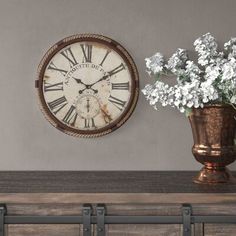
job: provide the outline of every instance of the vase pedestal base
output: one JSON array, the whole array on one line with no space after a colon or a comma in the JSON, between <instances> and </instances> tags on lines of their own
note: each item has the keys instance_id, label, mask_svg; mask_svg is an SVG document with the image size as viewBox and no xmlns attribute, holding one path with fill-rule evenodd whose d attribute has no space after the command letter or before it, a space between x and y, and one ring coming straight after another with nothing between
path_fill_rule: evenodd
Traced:
<instances>
[{"instance_id":1,"label":"vase pedestal base","mask_svg":"<svg viewBox=\"0 0 236 236\"><path fill-rule=\"evenodd\" d=\"M236 180L231 173L227 168L221 168L217 169L213 168L209 169L210 168L203 167L199 173L194 179L194 182L200 184L218 184L222 183L232 184L236 184Z\"/></svg>"}]
</instances>

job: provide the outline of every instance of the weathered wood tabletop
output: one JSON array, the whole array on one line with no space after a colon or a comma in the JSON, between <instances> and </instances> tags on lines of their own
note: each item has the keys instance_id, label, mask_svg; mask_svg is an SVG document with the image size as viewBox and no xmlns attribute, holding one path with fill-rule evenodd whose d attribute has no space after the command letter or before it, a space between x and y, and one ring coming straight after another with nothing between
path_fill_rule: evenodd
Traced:
<instances>
[{"instance_id":1,"label":"weathered wood tabletop","mask_svg":"<svg viewBox=\"0 0 236 236\"><path fill-rule=\"evenodd\" d=\"M189 171L86 171L6 171L0 173L0 203L6 204L8 216L32 216L55 215L59 216L70 215L80 215L83 209L83 205L87 203L93 207L94 215L97 204L105 204L107 215L125 215L130 216L141 215L154 216L158 215L167 216L165 215L182 216L182 204L187 203L191 204L193 214L198 215L234 215L236 210L236 185L201 185L193 183L192 179L198 173ZM176 224L172 225L168 224L151 224L147 225L143 224L125 224L121 225L117 224L106 224L106 232L110 235L118 236L125 235L183 235L183 228L181 224ZM7 231L9 236L54 235L83 235L83 225L79 224L32 225L28 224L18 225L7 225ZM231 236L235 235L236 229L234 224L204 224L198 223L193 226L194 235L204 236L205 235L212 236L217 234Z\"/></svg>"},{"instance_id":2,"label":"weathered wood tabletop","mask_svg":"<svg viewBox=\"0 0 236 236\"><path fill-rule=\"evenodd\" d=\"M197 172L187 171L2 171L0 174L0 193L236 193L236 185L228 184L209 185L195 184L192 180ZM235 171L233 174L236 175Z\"/></svg>"}]
</instances>

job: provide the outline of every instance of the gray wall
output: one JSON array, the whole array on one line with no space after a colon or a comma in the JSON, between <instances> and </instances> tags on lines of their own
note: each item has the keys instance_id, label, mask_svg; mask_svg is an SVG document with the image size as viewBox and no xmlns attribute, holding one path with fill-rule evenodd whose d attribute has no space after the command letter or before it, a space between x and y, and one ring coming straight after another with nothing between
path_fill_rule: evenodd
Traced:
<instances>
[{"instance_id":1,"label":"gray wall","mask_svg":"<svg viewBox=\"0 0 236 236\"><path fill-rule=\"evenodd\" d=\"M0 170L192 170L199 169L200 165L195 161L191 153L192 139L190 126L187 119L176 111L171 109L161 109L158 113L150 107L141 93L136 111L125 125L110 135L95 139L78 139L64 134L53 127L46 121L38 107L38 103L34 87L37 65L47 49L57 41L72 34L88 32L106 35L120 42L132 55L139 69L141 88L150 80L145 72L144 58L152 55L158 50L168 56L178 47L193 50L192 43L197 37L209 31L216 36L221 44L232 36L236 36L235 18L236 0L101 0L0 0L0 105L1 109L0 138L1 151ZM236 170L236 163L230 167Z\"/></svg>"}]
</instances>

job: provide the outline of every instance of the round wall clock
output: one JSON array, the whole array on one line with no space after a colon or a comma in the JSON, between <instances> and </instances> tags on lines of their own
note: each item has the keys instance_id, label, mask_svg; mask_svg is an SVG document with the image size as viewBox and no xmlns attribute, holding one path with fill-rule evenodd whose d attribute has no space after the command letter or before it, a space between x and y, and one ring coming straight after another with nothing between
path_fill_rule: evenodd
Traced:
<instances>
[{"instance_id":1,"label":"round wall clock","mask_svg":"<svg viewBox=\"0 0 236 236\"><path fill-rule=\"evenodd\" d=\"M120 44L109 38L100 35L90 34L81 34L68 37L60 41L50 48L40 63L38 71L38 77L36 81L36 87L38 91L41 108L46 117L51 124L60 130L68 134L80 137L96 137L110 133L122 125L130 116L134 109L137 102L139 89L138 72L134 62L129 54Z\"/></svg>"}]
</instances>

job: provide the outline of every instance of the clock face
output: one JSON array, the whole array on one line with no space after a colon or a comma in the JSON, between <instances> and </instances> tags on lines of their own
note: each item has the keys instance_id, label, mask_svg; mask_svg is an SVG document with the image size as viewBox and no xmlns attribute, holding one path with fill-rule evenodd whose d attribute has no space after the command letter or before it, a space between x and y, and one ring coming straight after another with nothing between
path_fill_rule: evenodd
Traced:
<instances>
[{"instance_id":1,"label":"clock face","mask_svg":"<svg viewBox=\"0 0 236 236\"><path fill-rule=\"evenodd\" d=\"M50 122L59 129L69 134L87 137L96 137L108 133L117 128L126 121L132 112L137 101L138 93L138 79L137 70L131 58L125 49L112 40L103 36L93 35L77 35L62 40L48 51L39 67L39 78L36 83L39 90L40 99L43 110Z\"/></svg>"}]
</instances>

